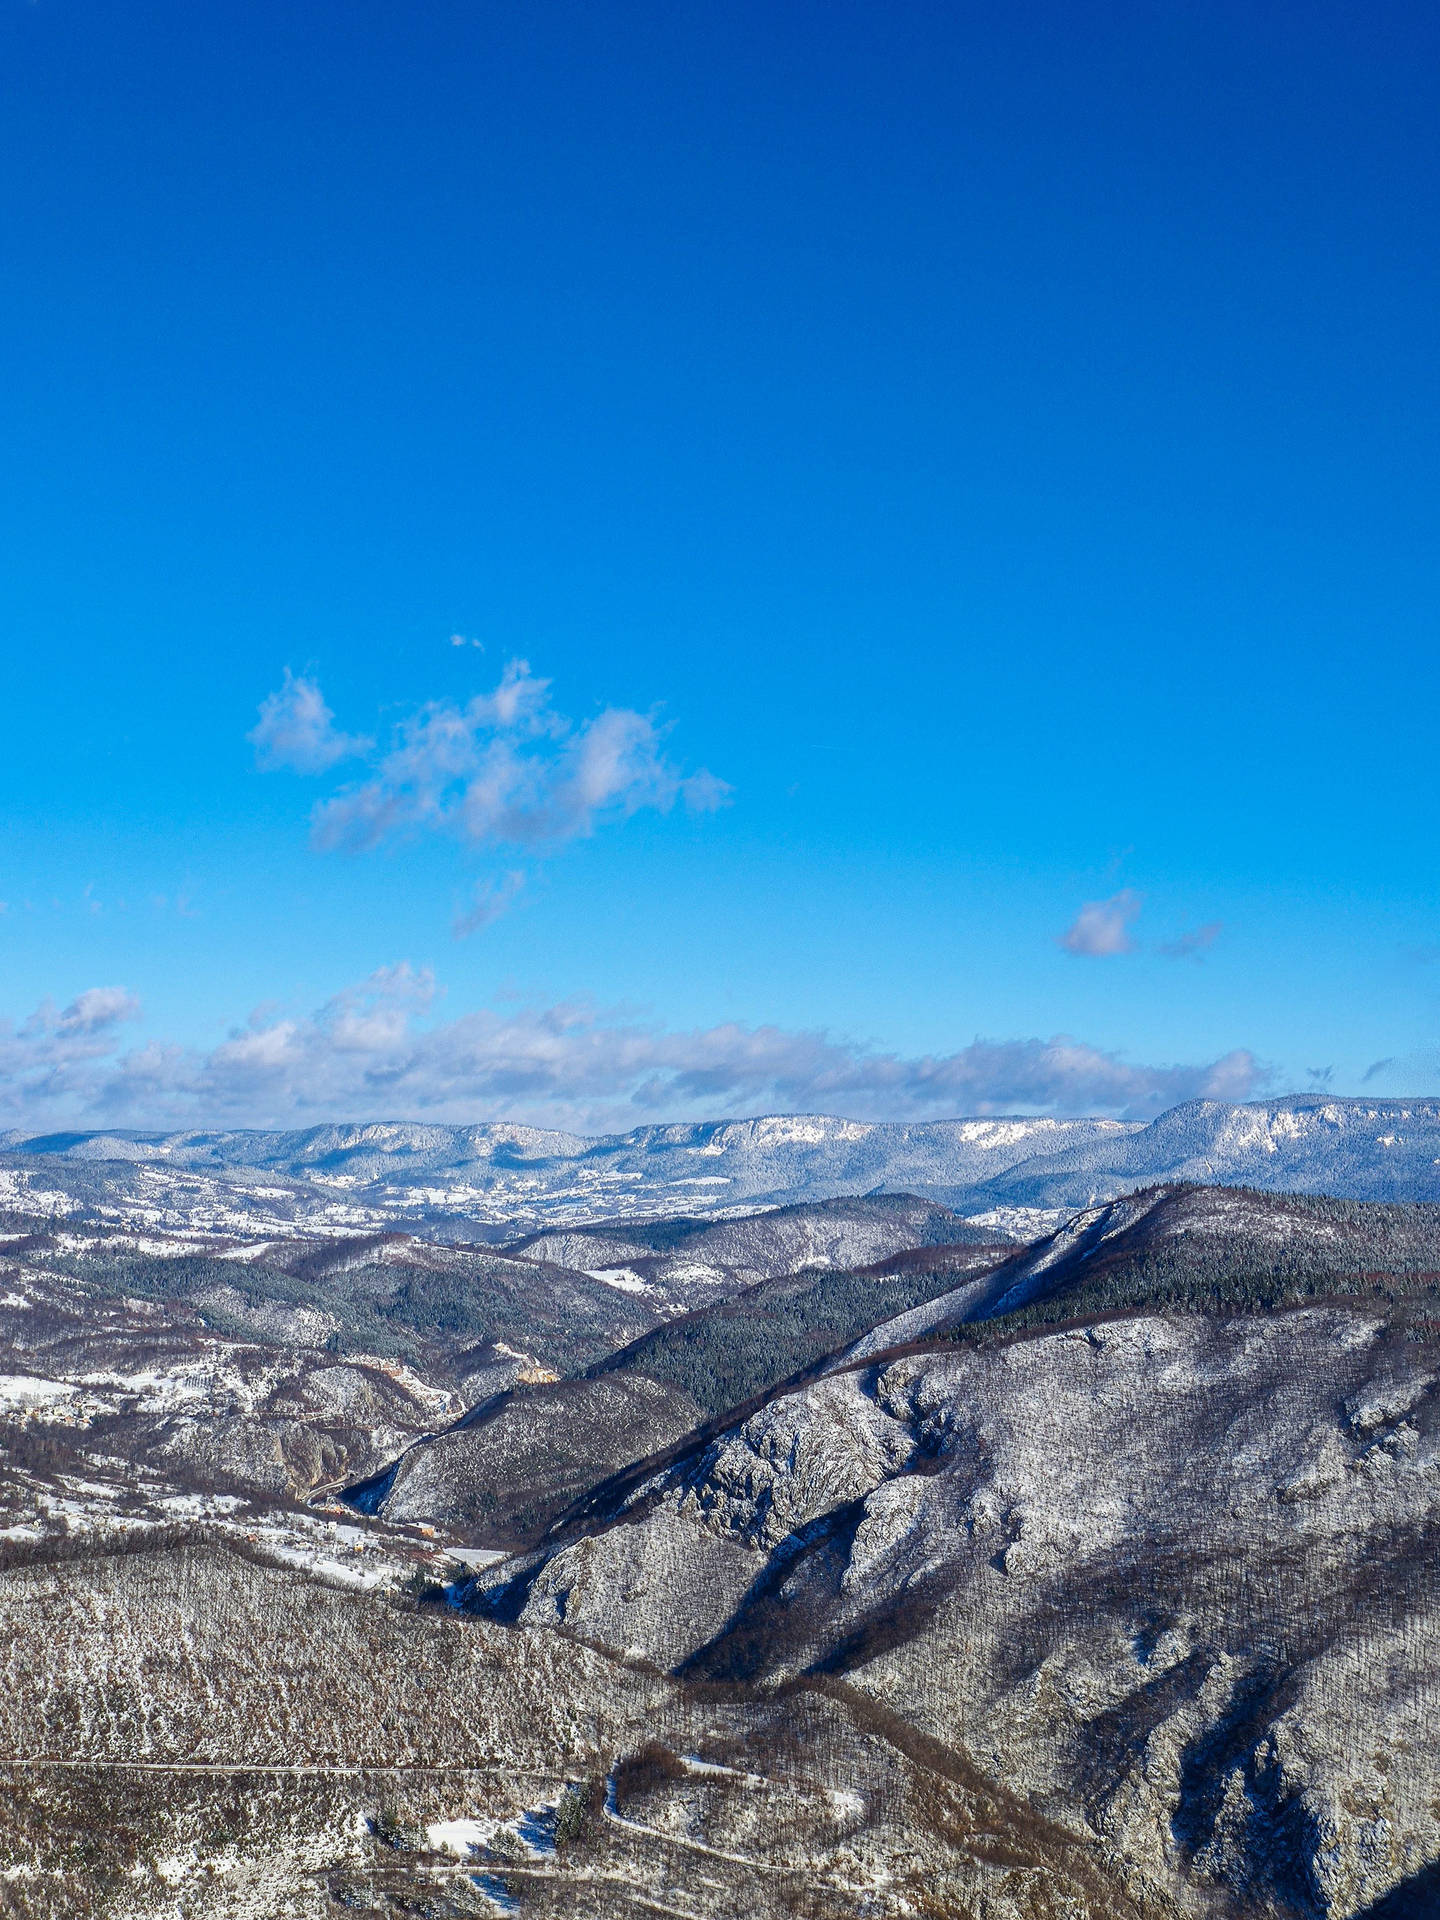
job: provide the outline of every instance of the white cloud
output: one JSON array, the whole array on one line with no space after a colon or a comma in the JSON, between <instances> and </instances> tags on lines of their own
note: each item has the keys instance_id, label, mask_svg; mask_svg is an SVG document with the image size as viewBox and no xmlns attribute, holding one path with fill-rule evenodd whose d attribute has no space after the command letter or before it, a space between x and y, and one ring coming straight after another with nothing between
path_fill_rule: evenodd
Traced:
<instances>
[{"instance_id":1,"label":"white cloud","mask_svg":"<svg viewBox=\"0 0 1440 1920\"><path fill-rule=\"evenodd\" d=\"M1074 922L1058 940L1060 946L1075 957L1108 957L1132 952L1135 946L1128 929L1141 911L1141 895L1130 889L1124 889L1106 900L1084 903Z\"/></svg>"},{"instance_id":2,"label":"white cloud","mask_svg":"<svg viewBox=\"0 0 1440 1920\"><path fill-rule=\"evenodd\" d=\"M708 771L685 775L663 751L663 731L653 717L625 708L607 708L589 721L574 723L551 706L549 682L534 675L525 661L511 660L494 691L464 703L433 701L401 724L370 778L319 803L312 818L313 837L319 848L358 851L426 832L447 833L473 846L508 845L536 851L591 834L603 820L625 818L645 808L666 812L679 803L694 811L711 811L727 799L729 788Z\"/></svg>"},{"instance_id":3,"label":"white cloud","mask_svg":"<svg viewBox=\"0 0 1440 1920\"><path fill-rule=\"evenodd\" d=\"M31 1014L20 1029L20 1034L38 1042L54 1040L62 1042L76 1040L88 1041L93 1036L106 1034L120 1024L138 1018L141 1010L139 1000L123 986L87 988L61 1010L57 1008L53 1000L47 999Z\"/></svg>"},{"instance_id":4,"label":"white cloud","mask_svg":"<svg viewBox=\"0 0 1440 1920\"><path fill-rule=\"evenodd\" d=\"M304 774L319 774L343 760L364 752L372 743L366 739L344 735L335 728L333 715L315 679L294 675L287 667L281 687L262 702L256 727L246 736L256 749L257 763L263 771L289 770Z\"/></svg>"},{"instance_id":5,"label":"white cloud","mask_svg":"<svg viewBox=\"0 0 1440 1920\"><path fill-rule=\"evenodd\" d=\"M623 1129L646 1121L764 1111L835 1111L870 1119L1015 1112L1108 1113L1143 1118L1190 1097L1251 1098L1267 1077L1253 1055L1240 1049L1201 1065L1148 1066L1067 1037L975 1042L947 1055L904 1056L816 1033L734 1023L677 1031L577 1002L542 1008L475 1011L446 1021L433 1018L438 992L431 974L402 965L382 970L304 1017L263 1010L208 1053L159 1042L122 1051L113 1024L128 1015L117 1008L108 1024L71 1009L0 1030L0 1117L19 1125L297 1125L328 1119L428 1117L455 1122L507 1117L591 1131Z\"/></svg>"},{"instance_id":6,"label":"white cloud","mask_svg":"<svg viewBox=\"0 0 1440 1920\"><path fill-rule=\"evenodd\" d=\"M139 1001L123 987L99 987L85 990L60 1010L51 999L43 1002L19 1027L0 1019L0 1113L20 1117L36 1112L43 1116L88 1110L96 1096L103 1093L120 1064L118 1027L140 1016Z\"/></svg>"},{"instance_id":7,"label":"white cloud","mask_svg":"<svg viewBox=\"0 0 1440 1920\"><path fill-rule=\"evenodd\" d=\"M121 985L87 989L80 994L59 1014L55 1030L62 1035L97 1033L138 1017L141 1011L138 999Z\"/></svg>"}]
</instances>

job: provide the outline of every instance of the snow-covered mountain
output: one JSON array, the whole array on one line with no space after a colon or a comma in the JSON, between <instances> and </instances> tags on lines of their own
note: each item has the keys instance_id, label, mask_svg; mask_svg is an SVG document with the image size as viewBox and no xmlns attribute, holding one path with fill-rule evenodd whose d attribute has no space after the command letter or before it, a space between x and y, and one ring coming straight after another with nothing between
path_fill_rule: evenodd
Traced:
<instances>
[{"instance_id":1,"label":"snow-covered mountain","mask_svg":"<svg viewBox=\"0 0 1440 1920\"><path fill-rule=\"evenodd\" d=\"M1044 1117L984 1118L914 1123L867 1123L834 1116L782 1116L648 1128L592 1138L501 1123L464 1127L395 1123L321 1127L289 1132L84 1133L0 1136L0 1187L53 1193L57 1209L95 1205L164 1227L199 1221L216 1231L358 1231L394 1226L479 1238L599 1220L686 1212L701 1215L886 1189L916 1193L1023 1228L1008 1209L1074 1210L1156 1182L1186 1180L1375 1199L1440 1199L1440 1099L1400 1101L1287 1098L1241 1105L1204 1101L1179 1106L1148 1124Z\"/></svg>"},{"instance_id":2,"label":"snow-covered mountain","mask_svg":"<svg viewBox=\"0 0 1440 1920\"><path fill-rule=\"evenodd\" d=\"M915 1920L928 1913L996 1920L1387 1920L1435 1912L1439 1878L1440 1210L1192 1185L1151 1187L1089 1208L1032 1246L996 1245L931 1199L879 1194L713 1217L551 1224L500 1249L293 1224L360 1201L299 1171L184 1165L141 1140L114 1160L105 1141L51 1142L0 1164L0 1471L0 1873L15 1920L123 1912L127 1920L320 1920L337 1910L615 1920L641 1909L705 1920ZM1415 1155L1414 1115L1285 1106L1176 1115L1157 1145L1227 1173L1260 1141L1281 1184L1314 1167L1375 1179L1386 1136ZM291 1212L286 1231L234 1239L199 1222L220 1206ZM169 1235L92 1215L186 1203L189 1223ZM1081 1162L1032 1179L1144 1177L1145 1154L1100 1166ZM365 1206L411 1189L371 1180Z\"/></svg>"},{"instance_id":3,"label":"snow-covered mountain","mask_svg":"<svg viewBox=\"0 0 1440 1920\"><path fill-rule=\"evenodd\" d=\"M1157 1182L1189 1181L1378 1200L1432 1200L1440 1198L1440 1099L1404 1100L1321 1099L1290 1096L1240 1105L1201 1100L1178 1106L1141 1128L1074 1143L1018 1161L988 1183L987 1195L998 1203L1041 1208L1084 1207Z\"/></svg>"},{"instance_id":4,"label":"snow-covered mountain","mask_svg":"<svg viewBox=\"0 0 1440 1920\"><path fill-rule=\"evenodd\" d=\"M395 1123L321 1127L295 1132L84 1133L0 1136L0 1205L9 1181L32 1211L39 1188L56 1196L57 1209L81 1205L167 1229L195 1222L217 1232L362 1231L395 1225L474 1236L486 1227L503 1234L605 1219L720 1213L785 1202L819 1200L883 1189L932 1196L968 1192L1035 1155L1054 1156L1127 1134L1132 1128L1110 1120L980 1119L914 1124L873 1124L826 1116L776 1116L745 1120L645 1128L621 1135L587 1138L505 1124L447 1127Z\"/></svg>"}]
</instances>

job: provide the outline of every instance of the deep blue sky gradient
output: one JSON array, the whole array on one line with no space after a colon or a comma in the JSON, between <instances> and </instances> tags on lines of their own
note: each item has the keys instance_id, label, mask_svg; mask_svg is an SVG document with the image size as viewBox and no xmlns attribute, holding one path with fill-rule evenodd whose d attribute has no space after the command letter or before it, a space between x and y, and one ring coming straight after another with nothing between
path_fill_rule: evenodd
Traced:
<instances>
[{"instance_id":1,"label":"deep blue sky gradient","mask_svg":"<svg viewBox=\"0 0 1440 1920\"><path fill-rule=\"evenodd\" d=\"M144 1002L144 1035L207 1047L263 1002L305 1010L383 964L433 965L450 1010L589 995L670 1027L763 1021L942 1054L975 1038L1071 1033L1144 1062L1198 1061L1250 1047L1286 1088L1327 1067L1337 1089L1433 1090L1440 995L1436 748L1440 701L1440 14L1418 6L759 4L308 5L0 0L0 627L6 724L0 764L0 1014L121 981ZM514 654L551 679L564 712L661 705L676 758L731 782L734 802L714 817L637 815L534 864L527 900L466 942L449 930L468 885L516 859L439 840L359 857L315 852L305 823L326 782L258 772L245 736L286 666L316 676L342 727L375 735L427 700L482 691ZM1082 904L1128 887L1143 895L1134 954L1074 959L1056 944ZM1155 947L1212 921L1224 927L1202 962L1164 960Z\"/></svg>"}]
</instances>

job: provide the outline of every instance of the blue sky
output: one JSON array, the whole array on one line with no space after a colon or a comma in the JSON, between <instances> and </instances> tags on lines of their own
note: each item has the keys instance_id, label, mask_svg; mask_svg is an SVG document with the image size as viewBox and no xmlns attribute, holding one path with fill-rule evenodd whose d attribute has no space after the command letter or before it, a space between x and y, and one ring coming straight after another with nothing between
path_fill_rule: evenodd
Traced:
<instances>
[{"instance_id":1,"label":"blue sky","mask_svg":"<svg viewBox=\"0 0 1440 1920\"><path fill-rule=\"evenodd\" d=\"M193 5L0 0L0 611L7 721L0 787L0 1124L161 1125L507 1114L584 1128L791 1106L880 1116L1047 1109L1144 1114L1193 1093L1434 1091L1440 999L1437 832L1440 17L1421 7L859 4Z\"/></svg>"}]
</instances>

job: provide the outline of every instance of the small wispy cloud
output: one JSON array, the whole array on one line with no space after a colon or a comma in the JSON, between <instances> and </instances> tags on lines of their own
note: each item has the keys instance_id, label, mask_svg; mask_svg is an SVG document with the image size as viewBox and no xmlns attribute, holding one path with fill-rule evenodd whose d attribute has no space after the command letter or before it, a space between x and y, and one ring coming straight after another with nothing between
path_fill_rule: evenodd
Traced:
<instances>
[{"instance_id":1,"label":"small wispy cloud","mask_svg":"<svg viewBox=\"0 0 1440 1920\"><path fill-rule=\"evenodd\" d=\"M1159 944L1154 951L1166 959L1184 960L1189 959L1201 960L1213 945L1223 930L1223 923L1219 921L1210 921L1191 931L1184 932L1173 941Z\"/></svg>"},{"instance_id":2,"label":"small wispy cloud","mask_svg":"<svg viewBox=\"0 0 1440 1920\"><path fill-rule=\"evenodd\" d=\"M469 907L456 915L452 923L452 931L456 938L466 938L496 921L509 911L524 889L526 877L522 871L511 871L497 878L478 882L473 889Z\"/></svg>"},{"instance_id":3,"label":"small wispy cloud","mask_svg":"<svg viewBox=\"0 0 1440 1920\"><path fill-rule=\"evenodd\" d=\"M1071 926L1057 940L1061 948L1075 957L1109 957L1127 954L1136 950L1130 930L1141 909L1142 895L1127 887L1105 900L1084 903Z\"/></svg>"},{"instance_id":4,"label":"small wispy cloud","mask_svg":"<svg viewBox=\"0 0 1440 1920\"><path fill-rule=\"evenodd\" d=\"M346 735L335 727L334 716L314 678L294 675L287 667L281 687L262 701L257 724L246 737L255 746L257 763L263 771L287 770L309 775L321 774L345 759L364 753L373 743L365 738Z\"/></svg>"},{"instance_id":5,"label":"small wispy cloud","mask_svg":"<svg viewBox=\"0 0 1440 1920\"><path fill-rule=\"evenodd\" d=\"M1399 1063L1397 1056L1388 1056L1373 1062L1364 1072L1361 1077L1361 1084L1369 1084L1372 1080L1382 1077Z\"/></svg>"}]
</instances>

